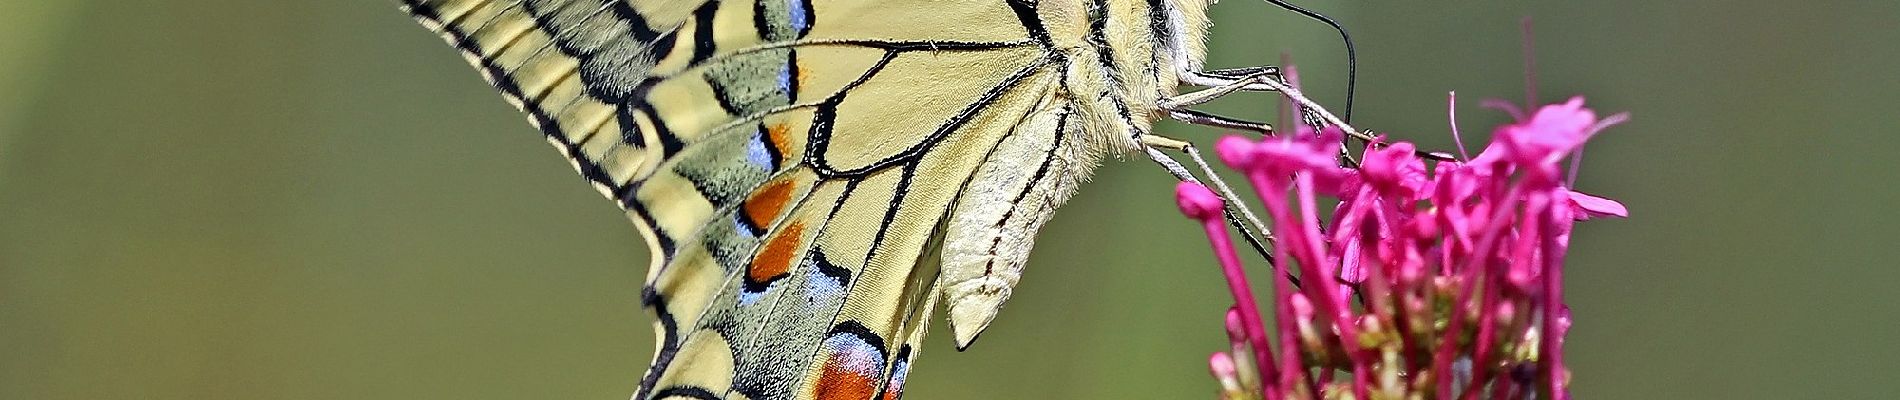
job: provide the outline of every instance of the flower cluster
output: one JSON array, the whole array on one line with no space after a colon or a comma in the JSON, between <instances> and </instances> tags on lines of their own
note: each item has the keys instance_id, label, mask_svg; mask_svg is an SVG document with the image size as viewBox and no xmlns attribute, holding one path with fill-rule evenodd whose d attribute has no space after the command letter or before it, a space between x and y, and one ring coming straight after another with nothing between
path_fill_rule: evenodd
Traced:
<instances>
[{"instance_id":1,"label":"flower cluster","mask_svg":"<svg viewBox=\"0 0 1900 400\"><path fill-rule=\"evenodd\" d=\"M1356 168L1340 166L1342 131L1332 127L1258 139L1226 137L1216 147L1222 162L1245 175L1270 217L1273 325L1263 319L1223 220L1223 200L1198 183L1182 183L1176 193L1182 212L1204 224L1236 300L1225 321L1233 349L1213 354L1209 364L1223 387L1223 399L1385 399L1566 398L1569 375L1562 362L1562 339L1571 319L1563 302L1562 267L1573 222L1593 217L1628 215L1621 203L1571 190L1562 177L1562 162L1598 131L1621 120L1621 115L1600 119L1577 98L1542 108L1496 130L1488 147L1470 160L1429 159L1408 142L1376 142L1364 151ZM1322 195L1339 201L1328 215L1318 207Z\"/></svg>"}]
</instances>

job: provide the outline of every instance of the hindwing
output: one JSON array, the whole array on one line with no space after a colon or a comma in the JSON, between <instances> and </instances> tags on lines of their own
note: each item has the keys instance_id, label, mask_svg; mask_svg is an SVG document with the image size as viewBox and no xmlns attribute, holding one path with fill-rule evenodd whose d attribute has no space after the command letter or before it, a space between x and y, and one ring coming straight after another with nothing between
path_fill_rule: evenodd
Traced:
<instances>
[{"instance_id":1,"label":"hindwing","mask_svg":"<svg viewBox=\"0 0 1900 400\"><path fill-rule=\"evenodd\" d=\"M453 44L572 161L582 175L626 210L654 250L642 301L656 315L657 353L636 398L862 399L897 397L938 297L937 242L943 239L947 216L977 176L1021 175L990 187L1027 190L1044 171L998 172L992 157L998 147L1013 142L1009 156L1061 157L1059 136L1071 134L1072 98L1061 93L1063 53L1053 51L1029 1L841 1L403 0L406 9ZM1012 223L1006 213L996 225L1037 227L1041 220ZM1009 165L1050 165L1044 160L1013 160Z\"/></svg>"}]
</instances>

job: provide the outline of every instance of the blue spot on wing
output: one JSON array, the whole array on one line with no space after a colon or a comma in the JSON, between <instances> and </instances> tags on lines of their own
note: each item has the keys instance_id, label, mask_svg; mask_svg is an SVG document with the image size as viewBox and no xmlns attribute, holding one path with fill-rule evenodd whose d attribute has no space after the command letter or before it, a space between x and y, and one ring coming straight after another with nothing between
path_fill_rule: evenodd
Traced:
<instances>
[{"instance_id":1,"label":"blue spot on wing","mask_svg":"<svg viewBox=\"0 0 1900 400\"><path fill-rule=\"evenodd\" d=\"M748 226L741 215L743 213L736 213L732 220L735 227L735 232L739 232L755 238L759 236L752 227Z\"/></svg>"},{"instance_id":2,"label":"blue spot on wing","mask_svg":"<svg viewBox=\"0 0 1900 400\"><path fill-rule=\"evenodd\" d=\"M810 14L807 8L806 0L786 0L787 4L788 16L794 30L802 37L810 29Z\"/></svg>"},{"instance_id":3,"label":"blue spot on wing","mask_svg":"<svg viewBox=\"0 0 1900 400\"><path fill-rule=\"evenodd\" d=\"M911 351L909 345L904 345L900 350L891 369L889 379L885 386L884 391L888 394L877 398L901 398L910 367L909 362L909 355Z\"/></svg>"},{"instance_id":4,"label":"blue spot on wing","mask_svg":"<svg viewBox=\"0 0 1900 400\"><path fill-rule=\"evenodd\" d=\"M841 278L821 273L807 274L807 295L814 304L841 298L844 294L843 280Z\"/></svg>"},{"instance_id":5,"label":"blue spot on wing","mask_svg":"<svg viewBox=\"0 0 1900 400\"><path fill-rule=\"evenodd\" d=\"M749 162L762 168L768 171L775 170L774 157L764 141L764 132L755 132L755 135L747 145L747 150L746 155Z\"/></svg>"},{"instance_id":6,"label":"blue spot on wing","mask_svg":"<svg viewBox=\"0 0 1900 400\"><path fill-rule=\"evenodd\" d=\"M741 290L738 295L738 299L741 306L751 305L761 299L764 294L763 292L753 292L745 290Z\"/></svg>"},{"instance_id":7,"label":"blue spot on wing","mask_svg":"<svg viewBox=\"0 0 1900 400\"><path fill-rule=\"evenodd\" d=\"M781 70L778 75L778 89L783 93L787 94L788 98L795 94L793 86L795 62L788 62Z\"/></svg>"},{"instance_id":8,"label":"blue spot on wing","mask_svg":"<svg viewBox=\"0 0 1900 400\"><path fill-rule=\"evenodd\" d=\"M875 377L883 373L884 353L881 343L873 343L864 336L871 334L867 331L862 333L856 332L838 332L830 335L823 341L831 353L831 360L845 372L855 373L862 376Z\"/></svg>"}]
</instances>

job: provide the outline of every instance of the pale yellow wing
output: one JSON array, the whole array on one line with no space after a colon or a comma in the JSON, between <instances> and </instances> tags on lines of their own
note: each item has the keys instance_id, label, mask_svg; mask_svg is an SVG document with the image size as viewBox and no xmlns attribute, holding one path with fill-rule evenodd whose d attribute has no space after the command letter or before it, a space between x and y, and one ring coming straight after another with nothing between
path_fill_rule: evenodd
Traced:
<instances>
[{"instance_id":1,"label":"pale yellow wing","mask_svg":"<svg viewBox=\"0 0 1900 400\"><path fill-rule=\"evenodd\" d=\"M627 210L655 251L643 302L657 315L658 352L636 398L864 398L897 395L930 312L936 270L923 255L972 176L1007 136L1060 136L1069 111L1058 91L1063 74L1029 2L975 1L812 1L405 0L405 7L456 46L572 160L584 176ZM1016 140L1024 145L1054 146L1055 139ZM1014 172L1019 182L1036 171Z\"/></svg>"}]
</instances>

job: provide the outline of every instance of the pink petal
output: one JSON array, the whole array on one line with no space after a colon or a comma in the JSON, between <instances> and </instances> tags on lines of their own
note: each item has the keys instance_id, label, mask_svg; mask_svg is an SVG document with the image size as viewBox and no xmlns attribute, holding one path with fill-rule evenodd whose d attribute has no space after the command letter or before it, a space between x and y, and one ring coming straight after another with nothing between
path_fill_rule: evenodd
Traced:
<instances>
[{"instance_id":1,"label":"pink petal","mask_svg":"<svg viewBox=\"0 0 1900 400\"><path fill-rule=\"evenodd\" d=\"M1223 210L1223 201L1210 190L1199 184L1191 182L1182 182L1177 185L1176 196L1177 204L1183 214L1198 220L1221 219Z\"/></svg>"},{"instance_id":2,"label":"pink petal","mask_svg":"<svg viewBox=\"0 0 1900 400\"><path fill-rule=\"evenodd\" d=\"M1346 282L1357 283L1363 282L1366 278L1365 264L1363 260L1365 253L1361 251L1361 246L1360 239L1354 238L1346 241L1344 248L1344 253L1341 258L1341 269L1339 273L1340 279Z\"/></svg>"},{"instance_id":3,"label":"pink petal","mask_svg":"<svg viewBox=\"0 0 1900 400\"><path fill-rule=\"evenodd\" d=\"M1259 145L1252 141L1235 135L1223 136L1216 144L1215 149L1220 159L1234 169L1244 171L1251 169L1257 164L1257 153L1253 150Z\"/></svg>"},{"instance_id":4,"label":"pink petal","mask_svg":"<svg viewBox=\"0 0 1900 400\"><path fill-rule=\"evenodd\" d=\"M1527 125L1548 131L1574 135L1584 134L1597 120L1595 112L1583 106L1584 100L1583 96L1574 96L1564 103L1547 105L1538 109Z\"/></svg>"},{"instance_id":5,"label":"pink petal","mask_svg":"<svg viewBox=\"0 0 1900 400\"><path fill-rule=\"evenodd\" d=\"M1214 352L1209 358L1209 363L1211 372L1216 378L1224 381L1229 380L1239 381L1238 370L1236 363L1228 353L1222 352Z\"/></svg>"},{"instance_id":6,"label":"pink petal","mask_svg":"<svg viewBox=\"0 0 1900 400\"><path fill-rule=\"evenodd\" d=\"M1367 182L1380 190L1383 194L1395 197L1400 200L1411 200L1429 184L1423 160L1417 156L1415 146L1408 142L1399 142L1388 146L1369 150L1365 155L1359 172Z\"/></svg>"},{"instance_id":7,"label":"pink petal","mask_svg":"<svg viewBox=\"0 0 1900 400\"><path fill-rule=\"evenodd\" d=\"M1494 141L1503 143L1512 161L1525 166L1537 166L1551 162L1575 150L1595 132L1598 119L1593 110L1583 107L1583 97L1577 96L1564 103L1547 105L1540 108L1529 119L1498 128L1494 133Z\"/></svg>"},{"instance_id":8,"label":"pink petal","mask_svg":"<svg viewBox=\"0 0 1900 400\"><path fill-rule=\"evenodd\" d=\"M1611 217L1624 218L1628 217L1627 208L1622 204L1614 200L1595 196L1576 191L1569 191L1569 200L1574 209L1580 212L1575 215L1576 219L1580 221L1595 217Z\"/></svg>"},{"instance_id":9,"label":"pink petal","mask_svg":"<svg viewBox=\"0 0 1900 400\"><path fill-rule=\"evenodd\" d=\"M1316 144L1312 141L1288 138L1271 138L1264 141L1254 149L1260 157L1256 160L1264 167L1268 167L1281 172L1317 171L1336 168L1337 148L1329 149Z\"/></svg>"}]
</instances>

